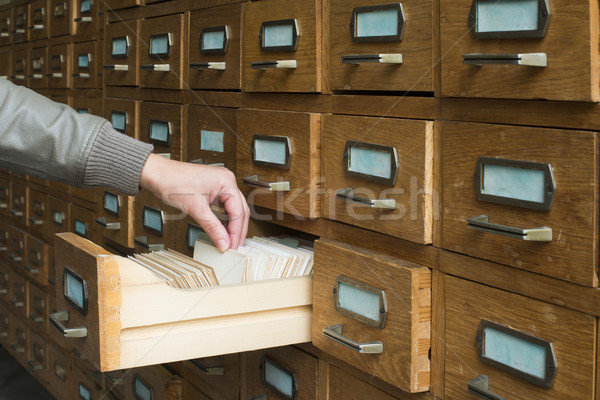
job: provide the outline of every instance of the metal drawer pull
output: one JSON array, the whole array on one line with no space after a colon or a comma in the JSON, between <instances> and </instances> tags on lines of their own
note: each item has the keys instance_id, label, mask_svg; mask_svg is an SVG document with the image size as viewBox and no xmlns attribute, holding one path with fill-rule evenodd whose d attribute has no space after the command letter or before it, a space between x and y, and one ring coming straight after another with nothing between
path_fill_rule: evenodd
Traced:
<instances>
[{"instance_id":1,"label":"metal drawer pull","mask_svg":"<svg viewBox=\"0 0 600 400\"><path fill-rule=\"evenodd\" d=\"M226 62L207 62L203 63L190 63L189 66L190 68L199 69L201 69L226 70Z\"/></svg>"},{"instance_id":2,"label":"metal drawer pull","mask_svg":"<svg viewBox=\"0 0 600 400\"><path fill-rule=\"evenodd\" d=\"M93 21L92 17L81 17L79 18L75 18L74 21L78 23L89 23Z\"/></svg>"},{"instance_id":3,"label":"metal drawer pull","mask_svg":"<svg viewBox=\"0 0 600 400\"><path fill-rule=\"evenodd\" d=\"M103 68L104 70L117 71L128 71L128 65L124 64L119 64L115 65L104 65Z\"/></svg>"},{"instance_id":4,"label":"metal drawer pull","mask_svg":"<svg viewBox=\"0 0 600 400\"><path fill-rule=\"evenodd\" d=\"M108 222L108 217L101 217L95 220L100 225L106 229L111 230L120 230L120 223L118 222Z\"/></svg>"},{"instance_id":5,"label":"metal drawer pull","mask_svg":"<svg viewBox=\"0 0 600 400\"><path fill-rule=\"evenodd\" d=\"M208 163L203 159L197 159L189 161L190 163L208 166L223 167L225 167L225 163L221 162L215 163Z\"/></svg>"},{"instance_id":6,"label":"metal drawer pull","mask_svg":"<svg viewBox=\"0 0 600 400\"><path fill-rule=\"evenodd\" d=\"M73 73L72 75L73 77L84 78L90 78L90 74L86 73Z\"/></svg>"},{"instance_id":7,"label":"metal drawer pull","mask_svg":"<svg viewBox=\"0 0 600 400\"><path fill-rule=\"evenodd\" d=\"M6 209L8 208L8 204L7 203L3 203L1 204L0 205L0 209Z\"/></svg>"},{"instance_id":8,"label":"metal drawer pull","mask_svg":"<svg viewBox=\"0 0 600 400\"><path fill-rule=\"evenodd\" d=\"M34 275L39 274L40 271L39 268L35 268L29 265L26 265L24 268L26 271Z\"/></svg>"},{"instance_id":9,"label":"metal drawer pull","mask_svg":"<svg viewBox=\"0 0 600 400\"><path fill-rule=\"evenodd\" d=\"M389 64L403 64L403 54L374 54L372 55L342 55L342 63L345 64L376 63Z\"/></svg>"},{"instance_id":10,"label":"metal drawer pull","mask_svg":"<svg viewBox=\"0 0 600 400\"><path fill-rule=\"evenodd\" d=\"M32 312L32 313L29 314L29 318L33 321L37 323L43 322L45 318L37 316L36 314Z\"/></svg>"},{"instance_id":11,"label":"metal drawer pull","mask_svg":"<svg viewBox=\"0 0 600 400\"><path fill-rule=\"evenodd\" d=\"M17 262L21 262L22 261L22 257L14 254L10 254L8 257L13 261Z\"/></svg>"},{"instance_id":12,"label":"metal drawer pull","mask_svg":"<svg viewBox=\"0 0 600 400\"><path fill-rule=\"evenodd\" d=\"M463 55L463 63L469 65L481 66L486 65L516 65L538 67L547 67L547 57L546 53L534 53L512 54L486 54L474 53L472 54L467 54Z\"/></svg>"},{"instance_id":13,"label":"metal drawer pull","mask_svg":"<svg viewBox=\"0 0 600 400\"><path fill-rule=\"evenodd\" d=\"M44 25L42 24L37 24L29 26L29 29L32 30L42 30L44 29Z\"/></svg>"},{"instance_id":14,"label":"metal drawer pull","mask_svg":"<svg viewBox=\"0 0 600 400\"><path fill-rule=\"evenodd\" d=\"M342 335L342 324L336 324L323 329L323 334L328 338L352 349L360 353L377 354L381 354L383 351L383 345L381 341L379 341L360 343L356 342Z\"/></svg>"},{"instance_id":15,"label":"metal drawer pull","mask_svg":"<svg viewBox=\"0 0 600 400\"><path fill-rule=\"evenodd\" d=\"M13 35L17 34L21 35L19 34L25 34L25 29L17 29L12 31Z\"/></svg>"},{"instance_id":16,"label":"metal drawer pull","mask_svg":"<svg viewBox=\"0 0 600 400\"><path fill-rule=\"evenodd\" d=\"M371 199L355 196L354 196L352 188L347 188L336 191L336 197L344 200L349 201L356 202L370 207L378 209L386 209L395 210L395 199Z\"/></svg>"},{"instance_id":17,"label":"metal drawer pull","mask_svg":"<svg viewBox=\"0 0 600 400\"><path fill-rule=\"evenodd\" d=\"M19 343L14 343L9 346L16 352L19 353L24 353L25 351L25 350L24 346L19 347L18 344Z\"/></svg>"},{"instance_id":18,"label":"metal drawer pull","mask_svg":"<svg viewBox=\"0 0 600 400\"><path fill-rule=\"evenodd\" d=\"M28 365L30 369L35 371L39 371L44 369L43 364L38 362L35 362L35 360L28 360Z\"/></svg>"},{"instance_id":19,"label":"metal drawer pull","mask_svg":"<svg viewBox=\"0 0 600 400\"><path fill-rule=\"evenodd\" d=\"M480 375L468 383L468 389L469 393L473 394L482 399L487 400L506 400L506 399L488 390L489 378L485 375Z\"/></svg>"},{"instance_id":20,"label":"metal drawer pull","mask_svg":"<svg viewBox=\"0 0 600 400\"><path fill-rule=\"evenodd\" d=\"M200 361L196 360L191 360L192 364L196 367L202 372L207 375L221 376L225 375L225 370L224 366L220 366L208 367L201 363Z\"/></svg>"},{"instance_id":21,"label":"metal drawer pull","mask_svg":"<svg viewBox=\"0 0 600 400\"><path fill-rule=\"evenodd\" d=\"M261 188L265 188L271 191L278 192L286 191L284 192L290 191L290 182L288 181L274 182L270 182L260 181L258 175L251 175L253 176L246 177L242 179L243 183L247 185Z\"/></svg>"},{"instance_id":22,"label":"metal drawer pull","mask_svg":"<svg viewBox=\"0 0 600 400\"><path fill-rule=\"evenodd\" d=\"M14 216L19 217L23 216L23 212L22 211L18 211L13 209L9 211L11 212L10 213Z\"/></svg>"},{"instance_id":23,"label":"metal drawer pull","mask_svg":"<svg viewBox=\"0 0 600 400\"><path fill-rule=\"evenodd\" d=\"M1 289L0 290L0 294L5 295L3 294L7 294L7 289L3 289L5 288Z\"/></svg>"},{"instance_id":24,"label":"metal drawer pull","mask_svg":"<svg viewBox=\"0 0 600 400\"><path fill-rule=\"evenodd\" d=\"M35 225L43 225L43 220L34 218L35 217L29 217L28 220L31 223Z\"/></svg>"},{"instance_id":25,"label":"metal drawer pull","mask_svg":"<svg viewBox=\"0 0 600 400\"><path fill-rule=\"evenodd\" d=\"M8 301L15 307L23 307L24 305L25 304L21 301L19 301L15 298L12 298Z\"/></svg>"},{"instance_id":26,"label":"metal drawer pull","mask_svg":"<svg viewBox=\"0 0 600 400\"><path fill-rule=\"evenodd\" d=\"M24 80L25 78L25 76L23 75L15 75L11 76L11 79L18 80Z\"/></svg>"},{"instance_id":27,"label":"metal drawer pull","mask_svg":"<svg viewBox=\"0 0 600 400\"><path fill-rule=\"evenodd\" d=\"M251 62L251 69L260 69L265 70L269 68L292 69L297 69L297 60L280 60L278 61L269 61Z\"/></svg>"},{"instance_id":28,"label":"metal drawer pull","mask_svg":"<svg viewBox=\"0 0 600 400\"><path fill-rule=\"evenodd\" d=\"M481 215L467 219L467 223L469 228L475 229L481 231L522 240L548 242L552 241L552 228L546 227L547 226L525 229L517 228L513 227L490 223L488 215Z\"/></svg>"},{"instance_id":29,"label":"metal drawer pull","mask_svg":"<svg viewBox=\"0 0 600 400\"><path fill-rule=\"evenodd\" d=\"M63 77L62 73L50 73L46 75L47 77L61 79Z\"/></svg>"},{"instance_id":30,"label":"metal drawer pull","mask_svg":"<svg viewBox=\"0 0 600 400\"><path fill-rule=\"evenodd\" d=\"M150 251L159 251L164 250L164 244L149 244L147 238L147 236L140 236L134 238L134 243Z\"/></svg>"},{"instance_id":31,"label":"metal drawer pull","mask_svg":"<svg viewBox=\"0 0 600 400\"><path fill-rule=\"evenodd\" d=\"M169 72L170 70L170 64L144 64L139 66L141 70L150 71Z\"/></svg>"},{"instance_id":32,"label":"metal drawer pull","mask_svg":"<svg viewBox=\"0 0 600 400\"><path fill-rule=\"evenodd\" d=\"M87 337L87 327L81 327L67 328L61 323L69 320L69 310L62 310L64 311L59 311L49 314L49 320L61 333L65 337Z\"/></svg>"},{"instance_id":33,"label":"metal drawer pull","mask_svg":"<svg viewBox=\"0 0 600 400\"><path fill-rule=\"evenodd\" d=\"M9 33L5 32L1 32L3 33L0 33L0 37L2 38L6 38L10 36Z\"/></svg>"},{"instance_id":34,"label":"metal drawer pull","mask_svg":"<svg viewBox=\"0 0 600 400\"><path fill-rule=\"evenodd\" d=\"M43 79L43 75L41 74L31 74L27 76L30 78L35 79Z\"/></svg>"}]
</instances>

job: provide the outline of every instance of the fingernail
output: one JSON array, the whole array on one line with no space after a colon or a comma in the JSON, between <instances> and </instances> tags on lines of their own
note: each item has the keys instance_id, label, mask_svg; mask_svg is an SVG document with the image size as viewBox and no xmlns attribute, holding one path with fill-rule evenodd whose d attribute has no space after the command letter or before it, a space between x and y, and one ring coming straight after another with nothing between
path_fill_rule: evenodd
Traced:
<instances>
[{"instance_id":1,"label":"fingernail","mask_svg":"<svg viewBox=\"0 0 600 400\"><path fill-rule=\"evenodd\" d=\"M226 240L220 239L222 240L217 240L217 242L215 244L217 248L220 252L224 252L228 250L229 245L228 244Z\"/></svg>"}]
</instances>

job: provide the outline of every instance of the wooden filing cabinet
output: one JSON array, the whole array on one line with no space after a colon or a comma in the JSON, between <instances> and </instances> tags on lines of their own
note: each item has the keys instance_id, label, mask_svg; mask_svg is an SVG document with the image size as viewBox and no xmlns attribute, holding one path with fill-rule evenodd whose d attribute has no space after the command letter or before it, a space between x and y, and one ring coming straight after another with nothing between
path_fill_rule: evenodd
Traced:
<instances>
[{"instance_id":1,"label":"wooden filing cabinet","mask_svg":"<svg viewBox=\"0 0 600 400\"><path fill-rule=\"evenodd\" d=\"M13 44L22 43L29 41L29 10L30 4L23 4L25 5L16 6L14 9L14 16L13 27L12 32Z\"/></svg>"},{"instance_id":2,"label":"wooden filing cabinet","mask_svg":"<svg viewBox=\"0 0 600 400\"><path fill-rule=\"evenodd\" d=\"M105 6L107 11L123 9L134 7L145 6L145 0L104 0Z\"/></svg>"},{"instance_id":3,"label":"wooden filing cabinet","mask_svg":"<svg viewBox=\"0 0 600 400\"><path fill-rule=\"evenodd\" d=\"M589 286L597 286L597 254L598 228L595 219L598 178L598 134L593 132L453 122L444 122L442 128L442 189L443 193L442 238L441 247L523 269Z\"/></svg>"},{"instance_id":4,"label":"wooden filing cabinet","mask_svg":"<svg viewBox=\"0 0 600 400\"><path fill-rule=\"evenodd\" d=\"M21 273L25 273L24 267L26 262L27 234L23 231L12 226L9 229L9 239L8 254L9 264Z\"/></svg>"},{"instance_id":5,"label":"wooden filing cabinet","mask_svg":"<svg viewBox=\"0 0 600 400\"><path fill-rule=\"evenodd\" d=\"M73 55L73 44L64 44L62 45L49 46L48 51L48 87L55 89L60 89L71 88L72 82L72 72L71 59Z\"/></svg>"},{"instance_id":6,"label":"wooden filing cabinet","mask_svg":"<svg viewBox=\"0 0 600 400\"><path fill-rule=\"evenodd\" d=\"M12 43L12 32L14 19L13 18L13 13L14 9L13 8L0 12L0 46L8 45Z\"/></svg>"},{"instance_id":7,"label":"wooden filing cabinet","mask_svg":"<svg viewBox=\"0 0 600 400\"><path fill-rule=\"evenodd\" d=\"M124 376L124 399L130 400L147 399L197 399L200 394L196 388L190 383L186 381L181 377L171 372L168 368L161 366L148 366L150 367L136 368L132 369Z\"/></svg>"},{"instance_id":8,"label":"wooden filing cabinet","mask_svg":"<svg viewBox=\"0 0 600 400\"><path fill-rule=\"evenodd\" d=\"M243 355L245 368L244 372L245 382L245 392L241 396L245 399L261 398L268 399L291 399L306 400L318 398L319 371L317 358L292 346L284 347L260 351L250 352Z\"/></svg>"},{"instance_id":9,"label":"wooden filing cabinet","mask_svg":"<svg viewBox=\"0 0 600 400\"><path fill-rule=\"evenodd\" d=\"M25 259L25 265L24 269L28 277L43 286L47 286L52 255L51 252L51 246L31 235L27 235Z\"/></svg>"},{"instance_id":10,"label":"wooden filing cabinet","mask_svg":"<svg viewBox=\"0 0 600 400\"><path fill-rule=\"evenodd\" d=\"M29 24L28 28L30 31L30 39L31 41L47 39L50 33L50 14L48 6L49 2L48 0L37 0L31 2L29 10L30 13L29 18Z\"/></svg>"},{"instance_id":11,"label":"wooden filing cabinet","mask_svg":"<svg viewBox=\"0 0 600 400\"><path fill-rule=\"evenodd\" d=\"M72 70L73 82L72 84L74 89L93 89L101 87L99 76L100 68L102 64L101 58L103 53L99 50L99 42L95 41L87 41L89 42L76 43L73 45Z\"/></svg>"},{"instance_id":12,"label":"wooden filing cabinet","mask_svg":"<svg viewBox=\"0 0 600 400\"><path fill-rule=\"evenodd\" d=\"M48 218L48 195L44 192L32 189L29 192L28 200L29 214L28 221L30 232L35 233L43 237L45 228L44 225Z\"/></svg>"},{"instance_id":13,"label":"wooden filing cabinet","mask_svg":"<svg viewBox=\"0 0 600 400\"><path fill-rule=\"evenodd\" d=\"M323 211L325 217L419 243L432 244L433 224L439 204L433 188L434 172L434 121L426 121L331 115L325 115L323 127L323 173L325 193Z\"/></svg>"},{"instance_id":14,"label":"wooden filing cabinet","mask_svg":"<svg viewBox=\"0 0 600 400\"><path fill-rule=\"evenodd\" d=\"M237 156L236 173L241 190L251 204L307 218L316 218L320 216L320 195L317 191L320 187L320 150L321 114L273 111L251 110L245 109L237 111Z\"/></svg>"},{"instance_id":15,"label":"wooden filing cabinet","mask_svg":"<svg viewBox=\"0 0 600 400\"><path fill-rule=\"evenodd\" d=\"M0 303L0 345L7 347L10 345L10 341L9 336L11 331L12 323L11 325L12 316L11 312L5 305Z\"/></svg>"},{"instance_id":16,"label":"wooden filing cabinet","mask_svg":"<svg viewBox=\"0 0 600 400\"><path fill-rule=\"evenodd\" d=\"M12 288L11 284L12 270L10 266L6 263L3 260L0 264L0 301L8 306Z\"/></svg>"},{"instance_id":17,"label":"wooden filing cabinet","mask_svg":"<svg viewBox=\"0 0 600 400\"><path fill-rule=\"evenodd\" d=\"M241 90L241 73L242 59L241 46L242 24L242 4L234 4L213 8L196 10L189 13L190 22L189 58L189 78L188 87L194 89Z\"/></svg>"},{"instance_id":18,"label":"wooden filing cabinet","mask_svg":"<svg viewBox=\"0 0 600 400\"><path fill-rule=\"evenodd\" d=\"M35 89L43 89L47 88L48 80L47 74L48 72L48 47L38 47L30 50L29 57L29 73L28 75L29 87Z\"/></svg>"},{"instance_id":19,"label":"wooden filing cabinet","mask_svg":"<svg viewBox=\"0 0 600 400\"><path fill-rule=\"evenodd\" d=\"M140 63L140 83L142 87L154 88L183 89L183 85L186 80L185 74L188 69L184 68L186 55L187 41L184 26L184 17L182 13L174 15L143 20L141 27L141 43L146 43L141 50Z\"/></svg>"},{"instance_id":20,"label":"wooden filing cabinet","mask_svg":"<svg viewBox=\"0 0 600 400\"><path fill-rule=\"evenodd\" d=\"M75 32L75 23L74 18L75 12L74 8L75 6L75 0L50 0L50 33L51 37L55 37L67 35L73 35Z\"/></svg>"},{"instance_id":21,"label":"wooden filing cabinet","mask_svg":"<svg viewBox=\"0 0 600 400\"><path fill-rule=\"evenodd\" d=\"M243 43L244 63L243 68L244 74L243 85L244 91L253 92L308 92L313 93L326 92L327 75L322 58L322 0L302 2L291 0L265 0L259 2L245 3L244 8L244 36Z\"/></svg>"},{"instance_id":22,"label":"wooden filing cabinet","mask_svg":"<svg viewBox=\"0 0 600 400\"><path fill-rule=\"evenodd\" d=\"M73 204L72 203L70 211L70 227L69 231L74 233L95 243L99 239L95 213L95 211Z\"/></svg>"},{"instance_id":23,"label":"wooden filing cabinet","mask_svg":"<svg viewBox=\"0 0 600 400\"><path fill-rule=\"evenodd\" d=\"M13 314L11 323L12 325L12 329L9 336L10 340L10 344L7 348L12 354L14 358L22 364L20 365L26 366L28 361L29 341L29 336L30 330L22 319Z\"/></svg>"},{"instance_id":24,"label":"wooden filing cabinet","mask_svg":"<svg viewBox=\"0 0 600 400\"><path fill-rule=\"evenodd\" d=\"M18 50L14 51L12 59L12 69L10 77L13 83L24 86L28 86L29 48L23 47Z\"/></svg>"},{"instance_id":25,"label":"wooden filing cabinet","mask_svg":"<svg viewBox=\"0 0 600 400\"><path fill-rule=\"evenodd\" d=\"M49 356L48 343L46 339L32 329L30 331L29 351L28 355L27 366L30 373L43 384L47 384L49 379Z\"/></svg>"},{"instance_id":26,"label":"wooden filing cabinet","mask_svg":"<svg viewBox=\"0 0 600 400\"><path fill-rule=\"evenodd\" d=\"M141 103L140 114L140 128L139 139L146 142L154 144L154 152L158 154L164 155L171 159L178 160L182 160L182 136L184 135L185 119L185 106L179 104L157 103L145 101Z\"/></svg>"},{"instance_id":27,"label":"wooden filing cabinet","mask_svg":"<svg viewBox=\"0 0 600 400\"><path fill-rule=\"evenodd\" d=\"M493 7L486 1L459 0L442 0L440 4L441 38L442 95L454 97L474 97L584 101L600 101L600 67L597 62L599 50L598 36L594 33L597 25L598 2L586 0L575 3L565 0L531 2L524 4L505 1ZM514 15L514 19L503 16Z\"/></svg>"},{"instance_id":28,"label":"wooden filing cabinet","mask_svg":"<svg viewBox=\"0 0 600 400\"><path fill-rule=\"evenodd\" d=\"M240 364L242 355L238 354L229 354L229 355L201 358L174 363L167 365L187 381L192 383L203 393L209 398L214 399L229 399L240 398Z\"/></svg>"},{"instance_id":29,"label":"wooden filing cabinet","mask_svg":"<svg viewBox=\"0 0 600 400\"><path fill-rule=\"evenodd\" d=\"M10 47L0 47L0 57L6 61L0 64L0 79L9 79L12 71L12 51Z\"/></svg>"},{"instance_id":30,"label":"wooden filing cabinet","mask_svg":"<svg viewBox=\"0 0 600 400\"><path fill-rule=\"evenodd\" d=\"M72 363L71 370L71 376L72 382L71 392L75 398L80 399L98 400L102 399L103 388L103 384L101 384L91 377L90 372L86 369L81 367L76 363Z\"/></svg>"},{"instance_id":31,"label":"wooden filing cabinet","mask_svg":"<svg viewBox=\"0 0 600 400\"><path fill-rule=\"evenodd\" d=\"M51 343L49 346L49 386L52 392L57 394L59 398L67 399L71 398L72 383L71 380L71 365L72 363L69 357L55 345Z\"/></svg>"},{"instance_id":32,"label":"wooden filing cabinet","mask_svg":"<svg viewBox=\"0 0 600 400\"><path fill-rule=\"evenodd\" d=\"M99 13L101 1L97 0L75 0L74 11L74 21L76 26L75 31L77 35L89 35L97 32L102 25L103 20L100 16Z\"/></svg>"},{"instance_id":33,"label":"wooden filing cabinet","mask_svg":"<svg viewBox=\"0 0 600 400\"><path fill-rule=\"evenodd\" d=\"M28 319L31 325L35 327L37 331L43 334L46 334L48 329L48 320L49 310L48 295L46 291L34 284L30 284L29 287L28 299L29 303L29 308Z\"/></svg>"},{"instance_id":34,"label":"wooden filing cabinet","mask_svg":"<svg viewBox=\"0 0 600 400\"><path fill-rule=\"evenodd\" d=\"M192 162L202 164L214 164L226 167L235 173L236 169L236 139L237 129L236 110L223 108L193 105L189 107L188 114L187 132L183 139L184 161Z\"/></svg>"},{"instance_id":35,"label":"wooden filing cabinet","mask_svg":"<svg viewBox=\"0 0 600 400\"><path fill-rule=\"evenodd\" d=\"M47 218L44 224L44 232L46 237L54 240L54 236L56 233L69 231L71 225L70 222L70 213L71 205L68 201L52 196L48 196L48 209Z\"/></svg>"},{"instance_id":36,"label":"wooden filing cabinet","mask_svg":"<svg viewBox=\"0 0 600 400\"><path fill-rule=\"evenodd\" d=\"M104 59L103 72L104 84L112 86L138 86L140 74L139 66L140 62L140 51L144 51L139 44L141 20L132 20L108 24L104 31Z\"/></svg>"},{"instance_id":37,"label":"wooden filing cabinet","mask_svg":"<svg viewBox=\"0 0 600 400\"><path fill-rule=\"evenodd\" d=\"M379 0L331 0L330 22L324 25L330 29L330 52L331 86L332 90L341 90L418 91L433 92L436 57L435 50L434 1L410 0L392 4Z\"/></svg>"},{"instance_id":38,"label":"wooden filing cabinet","mask_svg":"<svg viewBox=\"0 0 600 400\"><path fill-rule=\"evenodd\" d=\"M445 383L445 399L476 399L480 397L468 393L474 389L480 393L491 392L504 398L519 399L541 398L546 399L592 399L595 375L596 318L558 306L452 277L445 277Z\"/></svg>"},{"instance_id":39,"label":"wooden filing cabinet","mask_svg":"<svg viewBox=\"0 0 600 400\"><path fill-rule=\"evenodd\" d=\"M11 184L9 179L5 178L0 178L0 215L6 217L11 217L10 210L11 202L12 198L11 193Z\"/></svg>"},{"instance_id":40,"label":"wooden filing cabinet","mask_svg":"<svg viewBox=\"0 0 600 400\"><path fill-rule=\"evenodd\" d=\"M428 390L430 385L430 357L429 353L431 340L430 328L431 320L431 272L428 268L398 259L347 245L340 242L319 240L315 245L313 343L322 350L342 360L407 392L423 392Z\"/></svg>"},{"instance_id":41,"label":"wooden filing cabinet","mask_svg":"<svg viewBox=\"0 0 600 400\"><path fill-rule=\"evenodd\" d=\"M116 191L106 189L102 191L96 214L96 223L101 237L109 239L127 248L134 248L134 207L135 199L131 196L126 196Z\"/></svg>"}]
</instances>

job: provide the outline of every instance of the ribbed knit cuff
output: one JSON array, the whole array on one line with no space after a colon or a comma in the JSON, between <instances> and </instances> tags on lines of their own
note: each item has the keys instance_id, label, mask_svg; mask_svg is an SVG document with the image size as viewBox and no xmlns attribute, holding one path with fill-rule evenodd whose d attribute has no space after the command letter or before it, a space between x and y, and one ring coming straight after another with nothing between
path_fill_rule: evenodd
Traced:
<instances>
[{"instance_id":1,"label":"ribbed knit cuff","mask_svg":"<svg viewBox=\"0 0 600 400\"><path fill-rule=\"evenodd\" d=\"M87 161L83 183L83 187L104 187L116 190L128 195L136 195L139 191L141 172L148 156L154 150L152 145L134 139L118 132L113 129L107 121L99 130Z\"/></svg>"}]
</instances>

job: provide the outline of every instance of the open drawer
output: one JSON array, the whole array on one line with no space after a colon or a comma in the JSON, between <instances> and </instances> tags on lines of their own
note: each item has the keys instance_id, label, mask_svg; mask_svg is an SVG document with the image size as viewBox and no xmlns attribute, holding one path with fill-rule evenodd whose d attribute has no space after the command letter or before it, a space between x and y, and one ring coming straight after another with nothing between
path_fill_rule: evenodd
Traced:
<instances>
[{"instance_id":1,"label":"open drawer","mask_svg":"<svg viewBox=\"0 0 600 400\"><path fill-rule=\"evenodd\" d=\"M50 315L50 323L64 335L60 344L68 351L75 350L102 371L107 371L260 349L311 341L312 295L312 277L304 277L256 282L240 285L230 285L201 289L183 290L170 287L148 270L129 259L111 254L95 244L72 233L58 233L55 244L56 264L57 312Z\"/></svg>"}]
</instances>

